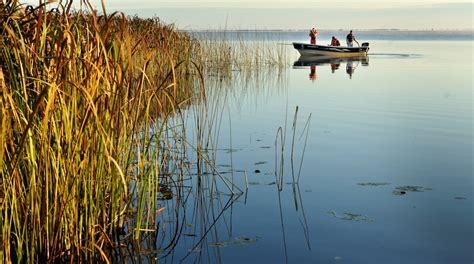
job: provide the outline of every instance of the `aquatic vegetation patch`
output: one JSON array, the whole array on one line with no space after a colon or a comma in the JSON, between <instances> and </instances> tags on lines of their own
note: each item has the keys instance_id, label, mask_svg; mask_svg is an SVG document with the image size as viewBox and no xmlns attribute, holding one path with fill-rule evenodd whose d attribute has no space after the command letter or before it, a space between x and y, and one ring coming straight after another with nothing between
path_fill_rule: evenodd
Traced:
<instances>
[{"instance_id":1,"label":"aquatic vegetation patch","mask_svg":"<svg viewBox=\"0 0 474 264\"><path fill-rule=\"evenodd\" d=\"M357 183L357 185L364 186L382 186L389 185L392 183L380 183L372 182L368 182L366 183Z\"/></svg>"},{"instance_id":2,"label":"aquatic vegetation patch","mask_svg":"<svg viewBox=\"0 0 474 264\"><path fill-rule=\"evenodd\" d=\"M252 182L248 182L248 185L275 185L276 183L277 182L273 181L268 183Z\"/></svg>"},{"instance_id":3,"label":"aquatic vegetation patch","mask_svg":"<svg viewBox=\"0 0 474 264\"><path fill-rule=\"evenodd\" d=\"M252 245L256 243L260 237L256 237L254 238L242 236L234 239L223 241L216 242L210 243L210 246L218 247L237 246L247 246Z\"/></svg>"},{"instance_id":4,"label":"aquatic vegetation patch","mask_svg":"<svg viewBox=\"0 0 474 264\"><path fill-rule=\"evenodd\" d=\"M360 214L351 213L345 212L339 215L334 211L329 211L328 213L334 217L342 220L351 221L362 221L373 222L373 220L369 219L369 218Z\"/></svg>"},{"instance_id":5,"label":"aquatic vegetation patch","mask_svg":"<svg viewBox=\"0 0 474 264\"><path fill-rule=\"evenodd\" d=\"M395 195L403 195L407 193L408 192L421 192L434 190L431 188L419 186L398 186L397 188L396 186L392 193Z\"/></svg>"},{"instance_id":6,"label":"aquatic vegetation patch","mask_svg":"<svg viewBox=\"0 0 474 264\"><path fill-rule=\"evenodd\" d=\"M243 149L221 149L225 152L224 153L228 154L233 153L235 153L242 150Z\"/></svg>"},{"instance_id":7,"label":"aquatic vegetation patch","mask_svg":"<svg viewBox=\"0 0 474 264\"><path fill-rule=\"evenodd\" d=\"M173 198L173 193L171 189L166 186L161 186L159 189L159 194L158 192L157 199L160 200L169 200Z\"/></svg>"},{"instance_id":8,"label":"aquatic vegetation patch","mask_svg":"<svg viewBox=\"0 0 474 264\"><path fill-rule=\"evenodd\" d=\"M257 182L250 182L247 184L252 185L261 185L261 183Z\"/></svg>"}]
</instances>

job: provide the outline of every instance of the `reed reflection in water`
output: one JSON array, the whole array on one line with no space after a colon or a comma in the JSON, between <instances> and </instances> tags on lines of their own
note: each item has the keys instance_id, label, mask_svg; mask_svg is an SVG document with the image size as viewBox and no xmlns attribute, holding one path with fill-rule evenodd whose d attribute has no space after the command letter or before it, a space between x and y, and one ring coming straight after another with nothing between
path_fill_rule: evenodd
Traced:
<instances>
[{"instance_id":1,"label":"reed reflection in water","mask_svg":"<svg viewBox=\"0 0 474 264\"><path fill-rule=\"evenodd\" d=\"M288 114L281 117L280 127L274 131L274 147L262 149L274 152L275 162L274 172L265 172L274 176L273 181L261 182L262 178L233 157L238 152L242 150L233 146L233 129L229 105L240 107L256 107L273 96L282 96L286 92L288 75L287 70L279 67L268 67L253 71L235 71L229 76L210 74L205 77L206 91L206 100L194 101L187 109L183 109L182 114L187 138L179 139L187 142L186 156L189 161L185 162L188 174L184 175L176 174L169 170L166 179L160 186L159 207L165 208L153 219L157 226L145 233L137 240L122 235L120 247L115 251L115 261L119 262L206 263L228 263L228 256L222 256L221 251L239 247L257 247L262 237L254 234L256 230L244 230L235 227L236 220L240 225L242 210L246 211L249 196L259 195L258 188L263 187L276 198L274 205L278 210L281 232L281 259L288 261L288 255L286 241L287 234L285 221L286 217L297 217L302 224L301 236L305 242L307 248L310 248L309 232L299 185L300 174L303 163L305 147L309 132L310 116L300 120L297 107L291 121ZM281 199L287 199L292 196L295 211L289 211ZM201 149L193 149L193 146L205 146Z\"/></svg>"}]
</instances>

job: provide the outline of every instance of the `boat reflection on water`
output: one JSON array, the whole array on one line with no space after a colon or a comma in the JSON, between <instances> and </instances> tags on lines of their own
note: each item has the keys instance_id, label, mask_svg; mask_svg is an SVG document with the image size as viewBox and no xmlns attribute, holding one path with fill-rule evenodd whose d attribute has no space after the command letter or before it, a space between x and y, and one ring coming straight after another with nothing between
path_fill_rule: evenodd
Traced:
<instances>
[{"instance_id":1,"label":"boat reflection on water","mask_svg":"<svg viewBox=\"0 0 474 264\"><path fill-rule=\"evenodd\" d=\"M295 69L308 68L309 66L310 70L309 79L314 82L318 77L316 69L317 69L317 66L323 66L330 65L332 73L335 73L341 66L341 64L345 64L346 72L351 80L355 70L359 65L365 66L369 65L369 56L351 57L338 57L316 56L313 57L301 57L296 61L294 62L293 67Z\"/></svg>"}]
</instances>

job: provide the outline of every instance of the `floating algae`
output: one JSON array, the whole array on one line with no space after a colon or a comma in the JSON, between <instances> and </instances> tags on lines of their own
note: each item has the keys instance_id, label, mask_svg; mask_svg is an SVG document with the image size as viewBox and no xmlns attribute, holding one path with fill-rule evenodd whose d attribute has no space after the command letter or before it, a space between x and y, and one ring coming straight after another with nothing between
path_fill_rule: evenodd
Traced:
<instances>
[{"instance_id":1,"label":"floating algae","mask_svg":"<svg viewBox=\"0 0 474 264\"><path fill-rule=\"evenodd\" d=\"M241 236L243 237L238 237L232 240L221 241L208 244L211 246L220 247L234 246L232 245L241 246L246 246L251 245L256 243L259 238L260 237L252 238L248 237L245 237Z\"/></svg>"},{"instance_id":2,"label":"floating algae","mask_svg":"<svg viewBox=\"0 0 474 264\"><path fill-rule=\"evenodd\" d=\"M348 213L346 212L341 215L338 215L336 212L332 211L327 212L336 218L343 220L352 221L362 221L373 222L373 220L371 220L365 216L364 216L360 214Z\"/></svg>"},{"instance_id":3,"label":"floating algae","mask_svg":"<svg viewBox=\"0 0 474 264\"><path fill-rule=\"evenodd\" d=\"M372 182L368 182L366 183L357 183L357 185L364 186L379 186L390 185L390 183L378 183Z\"/></svg>"}]
</instances>

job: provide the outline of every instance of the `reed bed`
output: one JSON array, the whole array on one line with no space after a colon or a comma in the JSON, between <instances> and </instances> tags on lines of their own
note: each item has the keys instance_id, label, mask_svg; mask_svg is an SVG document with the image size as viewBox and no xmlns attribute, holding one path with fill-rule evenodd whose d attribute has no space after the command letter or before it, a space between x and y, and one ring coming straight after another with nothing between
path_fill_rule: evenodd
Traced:
<instances>
[{"instance_id":1,"label":"reed bed","mask_svg":"<svg viewBox=\"0 0 474 264\"><path fill-rule=\"evenodd\" d=\"M232 77L232 73L238 72L242 75L252 76L259 74L261 70L265 70L270 68L282 71L290 66L290 62L288 47L277 41L273 40L268 36L267 38L259 36L252 40L251 37L236 33L232 33L222 30L215 34L207 33L206 37L198 39L200 43L198 53L203 59L205 74L212 76L218 76L222 78L227 78Z\"/></svg>"},{"instance_id":2,"label":"reed bed","mask_svg":"<svg viewBox=\"0 0 474 264\"><path fill-rule=\"evenodd\" d=\"M168 194L164 187L171 174L184 174L187 169L185 163L186 144L180 143L185 130L178 112L190 104L190 100L201 100L203 93L195 41L172 26L163 24L157 19L130 18L118 13L98 15L86 2L85 10L71 11L71 3L52 10L44 4L34 8L21 6L18 1L11 0L0 3L0 92L0 172L0 220L2 224L0 256L4 262L57 262L110 261L111 251L120 244L120 235L126 234L137 240L145 233L156 228L155 217L163 210L157 203L158 198Z\"/></svg>"},{"instance_id":3,"label":"reed bed","mask_svg":"<svg viewBox=\"0 0 474 264\"><path fill-rule=\"evenodd\" d=\"M221 80L232 78L236 72L245 83L267 66L281 70L288 66L285 47L265 41L249 42L238 40L199 41L156 18L127 17L120 13L107 13L105 7L100 15L84 0L84 9L72 11L72 2L52 8L45 3L35 7L21 5L18 0L8 0L0 3L0 182L0 220L2 224L0 258L4 262L111 262L125 249L130 251L127 240L138 252L142 241L156 235L152 244L171 251L176 244L180 233L173 229L159 234L160 220L164 213L181 215L190 176L197 175L196 206L205 213L215 194L226 188L229 195L242 194L241 190L217 171L215 164L218 137L226 95L219 93L206 95L204 81L216 81L215 86L227 85ZM228 203L220 202L210 209L218 215L228 208ZM161 244L156 242L157 234L168 235ZM203 224L202 235L207 235L211 227ZM194 140L190 140L188 130L190 122ZM199 188L211 190L206 195ZM192 113L191 122L185 115ZM184 226L182 221L173 226Z\"/></svg>"}]
</instances>

